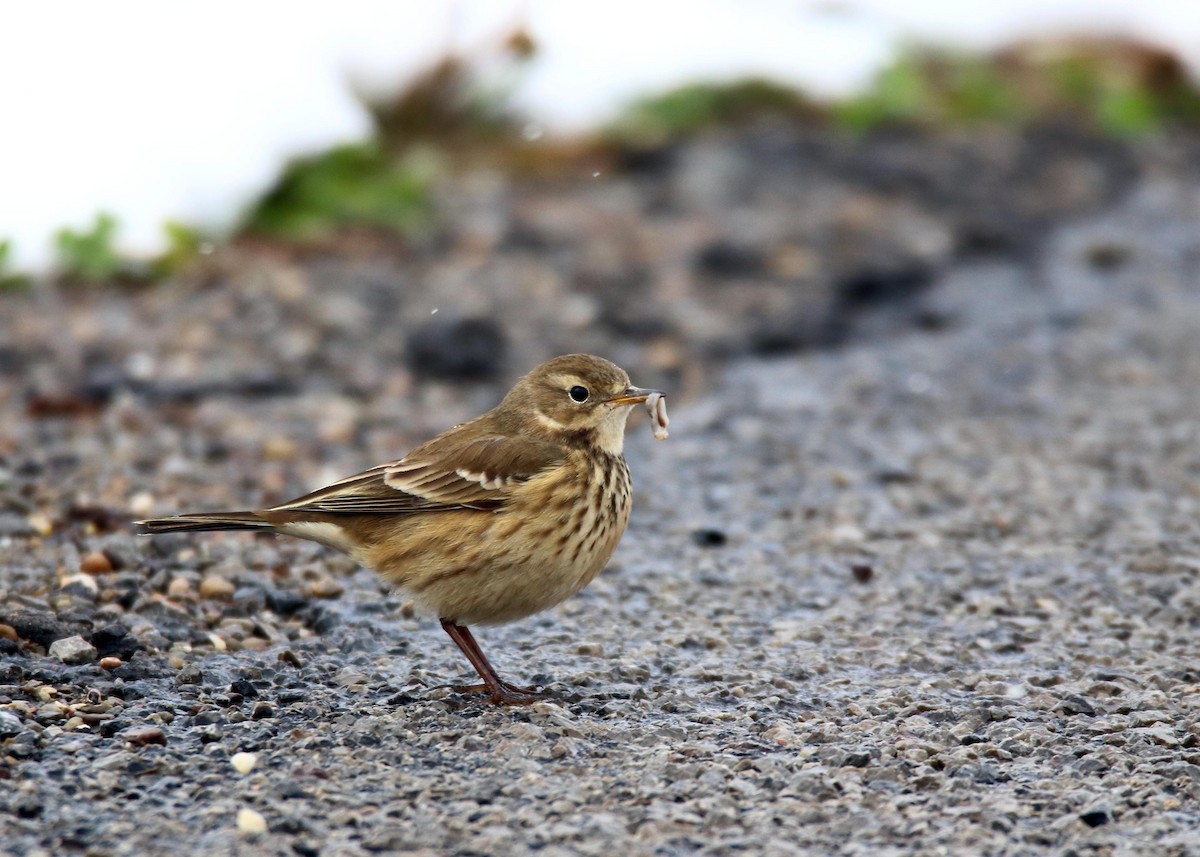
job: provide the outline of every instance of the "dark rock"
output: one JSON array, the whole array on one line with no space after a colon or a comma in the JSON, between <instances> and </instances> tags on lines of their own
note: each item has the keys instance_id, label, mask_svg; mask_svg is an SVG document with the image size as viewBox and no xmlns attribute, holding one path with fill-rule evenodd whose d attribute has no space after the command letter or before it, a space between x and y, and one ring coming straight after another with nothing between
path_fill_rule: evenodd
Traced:
<instances>
[{"instance_id":1,"label":"dark rock","mask_svg":"<svg viewBox=\"0 0 1200 857\"><path fill-rule=\"evenodd\" d=\"M707 548L712 548L724 546L727 542L727 536L723 531L712 528L701 528L693 531L691 535L693 542L699 546Z\"/></svg>"},{"instance_id":2,"label":"dark rock","mask_svg":"<svg viewBox=\"0 0 1200 857\"><path fill-rule=\"evenodd\" d=\"M849 307L861 307L883 303L893 303L912 299L929 286L933 279L933 272L925 265L911 264L892 268L864 268L845 276L835 286L838 304Z\"/></svg>"},{"instance_id":3,"label":"dark rock","mask_svg":"<svg viewBox=\"0 0 1200 857\"><path fill-rule=\"evenodd\" d=\"M21 639L27 640L48 648L54 641L77 635L86 637L87 629L81 625L61 621L51 614L23 610L10 612L0 611L0 623L10 625Z\"/></svg>"},{"instance_id":4,"label":"dark rock","mask_svg":"<svg viewBox=\"0 0 1200 857\"><path fill-rule=\"evenodd\" d=\"M337 614L319 604L311 604L298 614L305 625L318 634L327 634L334 630L340 623Z\"/></svg>"},{"instance_id":5,"label":"dark rock","mask_svg":"<svg viewBox=\"0 0 1200 857\"><path fill-rule=\"evenodd\" d=\"M502 328L493 320L478 318L437 318L413 330L407 342L407 362L412 372L419 376L459 381L495 378L503 367L507 342Z\"/></svg>"},{"instance_id":6,"label":"dark rock","mask_svg":"<svg viewBox=\"0 0 1200 857\"><path fill-rule=\"evenodd\" d=\"M855 564L851 566L852 577L858 582L864 584L871 581L874 575L874 570L872 566L867 564Z\"/></svg>"},{"instance_id":7,"label":"dark rock","mask_svg":"<svg viewBox=\"0 0 1200 857\"><path fill-rule=\"evenodd\" d=\"M1096 713L1096 709L1088 700L1081 696L1075 694L1071 694L1064 697L1058 706L1067 714L1081 714L1093 717Z\"/></svg>"},{"instance_id":8,"label":"dark rock","mask_svg":"<svg viewBox=\"0 0 1200 857\"><path fill-rule=\"evenodd\" d=\"M233 379L220 387L220 391L242 396L258 398L295 395L299 391L299 387L295 379L272 371L264 371L256 373L249 373L241 377Z\"/></svg>"},{"instance_id":9,"label":"dark rock","mask_svg":"<svg viewBox=\"0 0 1200 857\"><path fill-rule=\"evenodd\" d=\"M308 604L308 600L297 591L271 588L265 591L266 606L278 615L284 617L291 616Z\"/></svg>"},{"instance_id":10,"label":"dark rock","mask_svg":"<svg viewBox=\"0 0 1200 857\"><path fill-rule=\"evenodd\" d=\"M693 264L698 273L716 277L751 277L760 276L766 271L766 263L764 255L760 249L736 244L723 240L717 240L706 245L697 252Z\"/></svg>"},{"instance_id":11,"label":"dark rock","mask_svg":"<svg viewBox=\"0 0 1200 857\"><path fill-rule=\"evenodd\" d=\"M98 726L99 733L102 737L109 738L113 737L125 729L130 727L131 721L125 718L118 717L116 718L100 722Z\"/></svg>"},{"instance_id":12,"label":"dark rock","mask_svg":"<svg viewBox=\"0 0 1200 857\"><path fill-rule=\"evenodd\" d=\"M120 678L125 684L126 698L137 698L130 694L141 694L139 687L144 682L171 677L175 672L162 656L152 657L148 656L142 649L134 652L130 659L111 673L116 678Z\"/></svg>"},{"instance_id":13,"label":"dark rock","mask_svg":"<svg viewBox=\"0 0 1200 857\"><path fill-rule=\"evenodd\" d=\"M15 802L13 809L18 817L26 819L35 818L41 815L43 808L43 804L35 797L30 796L22 798Z\"/></svg>"},{"instance_id":14,"label":"dark rock","mask_svg":"<svg viewBox=\"0 0 1200 857\"><path fill-rule=\"evenodd\" d=\"M1095 804L1079 815L1079 819L1086 825L1091 828L1099 827L1113 821L1113 813L1111 807L1106 803L1100 802Z\"/></svg>"},{"instance_id":15,"label":"dark rock","mask_svg":"<svg viewBox=\"0 0 1200 857\"><path fill-rule=\"evenodd\" d=\"M91 642L96 648L100 657L116 656L126 661L130 660L141 647L140 642L129 633L128 627L118 621L103 626L93 632L91 636Z\"/></svg>"},{"instance_id":16,"label":"dark rock","mask_svg":"<svg viewBox=\"0 0 1200 857\"><path fill-rule=\"evenodd\" d=\"M842 766L849 767L866 767L871 761L871 754L867 751L854 751L844 754L842 761Z\"/></svg>"},{"instance_id":17,"label":"dark rock","mask_svg":"<svg viewBox=\"0 0 1200 857\"><path fill-rule=\"evenodd\" d=\"M252 719L257 720L268 719L274 717L275 711L273 707L268 703L264 701L259 701L253 707L251 715Z\"/></svg>"},{"instance_id":18,"label":"dark rock","mask_svg":"<svg viewBox=\"0 0 1200 857\"><path fill-rule=\"evenodd\" d=\"M245 698L253 698L258 696L258 691L250 680L243 679L239 679L232 682L230 686L230 693L238 694Z\"/></svg>"},{"instance_id":19,"label":"dark rock","mask_svg":"<svg viewBox=\"0 0 1200 857\"><path fill-rule=\"evenodd\" d=\"M198 665L194 664L187 664L177 673L175 681L176 685L199 685L203 683L204 676L202 671Z\"/></svg>"},{"instance_id":20,"label":"dark rock","mask_svg":"<svg viewBox=\"0 0 1200 857\"><path fill-rule=\"evenodd\" d=\"M671 143L664 144L628 144L618 147L614 153L618 170L632 174L648 177L666 175L675 165L679 148Z\"/></svg>"},{"instance_id":21,"label":"dark rock","mask_svg":"<svg viewBox=\"0 0 1200 857\"><path fill-rule=\"evenodd\" d=\"M282 663L285 663L293 667L298 668L303 667L303 662L296 653L289 649L286 649L278 653L277 660Z\"/></svg>"}]
</instances>

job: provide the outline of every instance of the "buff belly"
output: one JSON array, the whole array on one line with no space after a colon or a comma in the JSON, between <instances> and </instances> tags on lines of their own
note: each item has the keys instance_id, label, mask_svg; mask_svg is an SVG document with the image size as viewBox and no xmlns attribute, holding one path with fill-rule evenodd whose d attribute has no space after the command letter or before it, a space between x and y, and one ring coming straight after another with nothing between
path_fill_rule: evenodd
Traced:
<instances>
[{"instance_id":1,"label":"buff belly","mask_svg":"<svg viewBox=\"0 0 1200 857\"><path fill-rule=\"evenodd\" d=\"M589 584L608 562L626 527L631 509L628 473L623 462L616 472L590 467L576 474L587 483L583 501L576 492L561 492L560 475L534 478L501 512L461 510L414 517L403 539L385 539L353 556L404 591L421 611L465 625L496 624L517 620L555 606Z\"/></svg>"}]
</instances>

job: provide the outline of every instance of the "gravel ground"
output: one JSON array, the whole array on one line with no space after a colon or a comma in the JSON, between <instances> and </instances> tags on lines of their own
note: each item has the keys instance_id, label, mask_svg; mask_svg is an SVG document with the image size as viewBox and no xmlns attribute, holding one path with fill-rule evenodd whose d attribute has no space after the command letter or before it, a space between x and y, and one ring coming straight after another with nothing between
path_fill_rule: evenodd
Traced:
<instances>
[{"instance_id":1,"label":"gravel ground","mask_svg":"<svg viewBox=\"0 0 1200 857\"><path fill-rule=\"evenodd\" d=\"M629 193L632 225L604 220L558 249L505 242L434 265L431 248L393 259L283 261L234 255L194 281L137 293L101 290L5 296L0 330L0 848L15 854L606 854L758 853L1200 854L1200 402L1200 182L1183 170L1118 175L998 253L963 252L963 208L891 186L866 190L833 169L804 224L774 225L780 246L734 216L713 226L711 205L683 206L644 260L646 300L625 309L655 322L635 331L612 314L632 287L578 288L580 266L625 264L608 239L661 216L662 188L680 178L680 166L663 178L630 178L577 204L576 226ZM610 568L586 591L548 614L478 635L507 678L548 685L551 698L526 708L496 709L449 690L469 669L443 632L360 569L310 543L228 534L135 540L124 525L135 514L268 503L398 454L421 439L491 404L510 376L574 339L627 363L637 383L677 382L670 441L659 445L636 414L627 450L636 490L633 522ZM923 284L846 308L846 277L879 267L839 267L828 240L816 241L811 279L773 278L787 235L843 216L848 194L864 203L853 243L895 262L900 213L924 212ZM474 383L423 378L404 342L439 301L461 315L484 311L511 355ZM762 307L798 308L815 299L827 314L788 341L764 333ZM448 287L488 268L489 252L521 288L481 303L486 287ZM504 189L498 234L551 192ZM710 140L675 156L680 165L733 156ZM455 328L423 327L430 353L455 353ZM812 348L814 329L837 330L836 348ZM742 279L759 289L755 307L739 306ZM711 203L721 195L696 178L689 190ZM780 216L790 199L746 202ZM727 328L710 319L725 288ZM383 287L393 278L413 286L398 299Z\"/></svg>"}]
</instances>

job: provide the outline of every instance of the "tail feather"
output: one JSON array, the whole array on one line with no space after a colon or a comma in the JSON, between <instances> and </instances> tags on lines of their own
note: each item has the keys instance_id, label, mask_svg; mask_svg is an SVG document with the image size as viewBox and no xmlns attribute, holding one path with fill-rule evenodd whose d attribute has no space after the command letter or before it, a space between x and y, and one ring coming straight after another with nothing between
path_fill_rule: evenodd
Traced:
<instances>
[{"instance_id":1,"label":"tail feather","mask_svg":"<svg viewBox=\"0 0 1200 857\"><path fill-rule=\"evenodd\" d=\"M256 512L249 511L205 513L187 514L132 522L136 533L140 535L147 535L182 532L202 531L273 530L273 525Z\"/></svg>"}]
</instances>

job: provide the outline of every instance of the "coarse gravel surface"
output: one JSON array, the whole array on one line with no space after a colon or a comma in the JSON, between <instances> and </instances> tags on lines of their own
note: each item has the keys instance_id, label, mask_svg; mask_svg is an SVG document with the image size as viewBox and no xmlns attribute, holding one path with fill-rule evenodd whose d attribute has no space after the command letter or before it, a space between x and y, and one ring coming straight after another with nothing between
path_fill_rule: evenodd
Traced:
<instances>
[{"instance_id":1,"label":"coarse gravel surface","mask_svg":"<svg viewBox=\"0 0 1200 857\"><path fill-rule=\"evenodd\" d=\"M626 451L636 487L633 521L611 565L587 590L541 617L479 632L480 642L509 680L547 685L546 701L499 709L451 690L470 670L443 632L366 572L314 544L233 533L134 539L124 522L140 514L255 505L288 496L385 459L491 404L522 363L481 384L415 379L368 304L374 286L335 291L312 266L266 265L245 274L151 291L5 296L0 356L0 794L0 851L21 855L482 854L1200 854L1200 181L1144 175L1113 199L1049 224L1036 248L1015 257L946 257L906 305L903 322L884 312L833 347L769 355L698 346L704 325L644 341L605 339L640 384L675 378L670 440L656 444L641 413L632 418Z\"/></svg>"}]
</instances>

